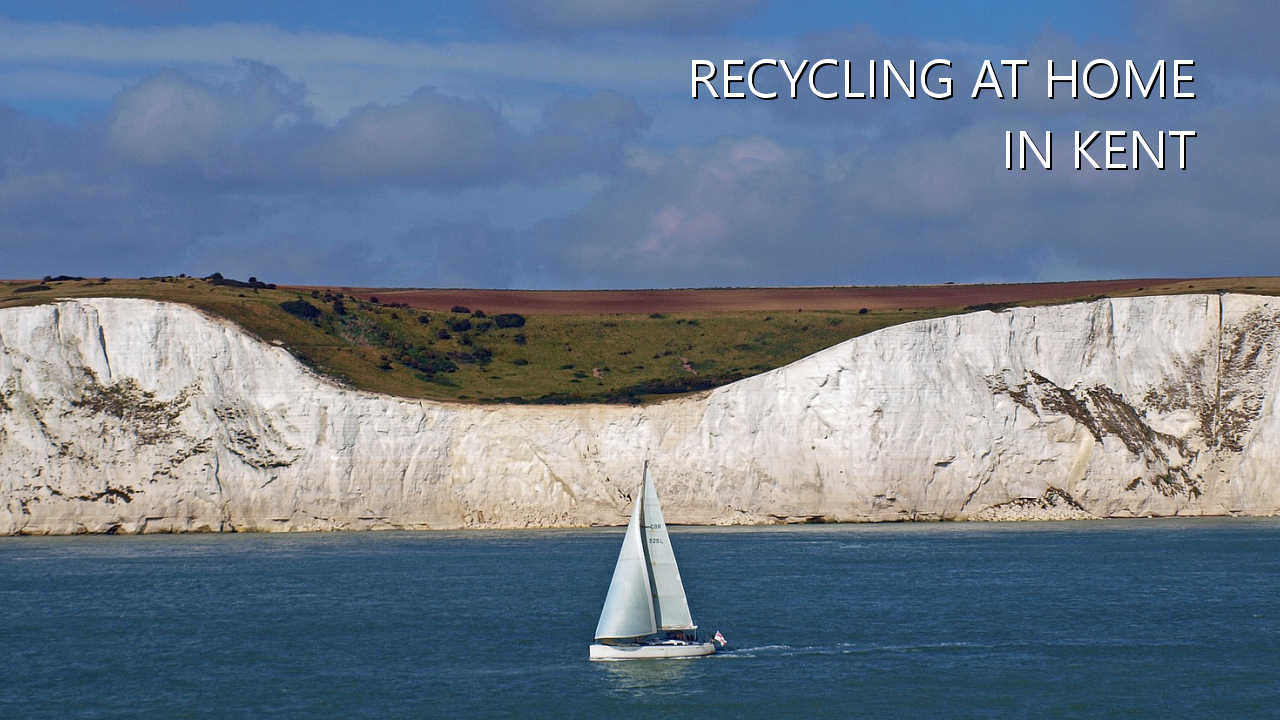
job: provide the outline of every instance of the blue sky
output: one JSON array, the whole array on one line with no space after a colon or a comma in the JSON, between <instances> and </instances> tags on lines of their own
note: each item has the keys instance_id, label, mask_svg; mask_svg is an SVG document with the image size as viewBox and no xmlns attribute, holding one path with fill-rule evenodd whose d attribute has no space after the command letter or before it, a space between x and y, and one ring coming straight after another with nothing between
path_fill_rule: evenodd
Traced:
<instances>
[{"instance_id":1,"label":"blue sky","mask_svg":"<svg viewBox=\"0 0 1280 720\"><path fill-rule=\"evenodd\" d=\"M502 17L502 4L493 2L455 3L388 2L354 12L350 3L327 0L262 3L239 0L220 2L179 2L157 1L84 3L59 0L12 0L6 4L6 16L13 20L44 22L70 22L121 27L170 27L216 23L268 24L287 30L317 30L402 40L429 40L449 37L479 40L518 37L521 30L528 31L519 18ZM712 3L725 11L719 13L714 26L740 37L770 37L820 31L841 24L866 24L888 34L1000 42L1015 36L1051 28L1080 37L1099 35L1120 39L1132 29L1133 7L1121 3L1087 0L1068 5L1021 2L989 2L981 0L899 0L893 3L854 3L835 0L794 0L786 3Z\"/></svg>"},{"instance_id":2,"label":"blue sky","mask_svg":"<svg viewBox=\"0 0 1280 720\"><path fill-rule=\"evenodd\" d=\"M1280 9L1247 2L994 3L903 0L893 3L631 0L544 0L382 4L370 10L332 2L251 3L150 0L91 4L15 1L0 8L0 276L203 274L253 275L274 281L372 285L567 288L1057 280L1105 277L1280 273L1273 122L1280 104L1269 52ZM1020 102L695 102L687 97L691 57L956 59L956 86L965 85L976 58L1026 57L1036 69L1047 58L1195 58L1198 99L1188 102L1043 102L1038 81ZM1011 174L1003 170L1002 133L1011 129L1197 129L1187 172Z\"/></svg>"}]
</instances>

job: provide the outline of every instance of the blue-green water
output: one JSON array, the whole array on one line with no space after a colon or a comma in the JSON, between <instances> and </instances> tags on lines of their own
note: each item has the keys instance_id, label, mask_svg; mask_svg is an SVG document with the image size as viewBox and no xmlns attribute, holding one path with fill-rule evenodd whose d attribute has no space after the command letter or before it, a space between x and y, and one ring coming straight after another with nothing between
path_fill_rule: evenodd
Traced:
<instances>
[{"instance_id":1,"label":"blue-green water","mask_svg":"<svg viewBox=\"0 0 1280 720\"><path fill-rule=\"evenodd\" d=\"M32 538L0 538L0 717L235 717L624 716L1031 717L1280 717L1280 522L1272 520L1165 520L1001 525L893 525L720 530L675 528L672 535L696 620L730 638L731 651L697 660L589 664L585 654L621 539L621 531Z\"/></svg>"}]
</instances>

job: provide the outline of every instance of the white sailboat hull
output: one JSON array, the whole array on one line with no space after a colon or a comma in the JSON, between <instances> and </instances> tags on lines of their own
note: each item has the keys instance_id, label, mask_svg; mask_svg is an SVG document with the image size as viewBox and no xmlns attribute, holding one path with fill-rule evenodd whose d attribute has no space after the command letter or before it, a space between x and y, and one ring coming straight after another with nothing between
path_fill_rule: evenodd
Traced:
<instances>
[{"instance_id":1,"label":"white sailboat hull","mask_svg":"<svg viewBox=\"0 0 1280 720\"><path fill-rule=\"evenodd\" d=\"M589 658L593 661L609 661L639 659L683 658L710 655L716 651L714 643L682 643L608 645L596 643L590 645Z\"/></svg>"},{"instance_id":2,"label":"white sailboat hull","mask_svg":"<svg viewBox=\"0 0 1280 720\"><path fill-rule=\"evenodd\" d=\"M595 661L684 658L712 655L716 650L714 643L691 641L696 631L656 490L651 482L647 461L643 468L643 475L594 637L606 640L589 645L589 659Z\"/></svg>"}]
</instances>

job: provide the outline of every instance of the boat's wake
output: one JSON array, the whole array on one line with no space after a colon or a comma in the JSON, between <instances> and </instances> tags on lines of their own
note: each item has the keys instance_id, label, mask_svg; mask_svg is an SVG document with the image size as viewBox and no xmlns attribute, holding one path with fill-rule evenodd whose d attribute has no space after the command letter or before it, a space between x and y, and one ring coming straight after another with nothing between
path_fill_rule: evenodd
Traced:
<instances>
[{"instance_id":1,"label":"boat's wake","mask_svg":"<svg viewBox=\"0 0 1280 720\"><path fill-rule=\"evenodd\" d=\"M880 653L902 653L925 652L956 649L967 649L988 648L994 646L977 643L961 642L945 642L939 643L888 645L841 643L830 645L797 646L777 644L725 649L716 653L715 657L738 658L776 657L827 655L850 655Z\"/></svg>"},{"instance_id":2,"label":"boat's wake","mask_svg":"<svg viewBox=\"0 0 1280 720\"><path fill-rule=\"evenodd\" d=\"M1115 647L1161 649L1191 647L1192 643L1179 640L1151 642L1128 639L1065 639L1054 642L983 642L959 641L924 643L886 644L844 642L827 645L796 646L783 644L772 644L737 648L731 647L718 651L714 657L745 658L804 656L821 656L881 654L1005 652L1046 652L1055 648L1104 647Z\"/></svg>"}]
</instances>

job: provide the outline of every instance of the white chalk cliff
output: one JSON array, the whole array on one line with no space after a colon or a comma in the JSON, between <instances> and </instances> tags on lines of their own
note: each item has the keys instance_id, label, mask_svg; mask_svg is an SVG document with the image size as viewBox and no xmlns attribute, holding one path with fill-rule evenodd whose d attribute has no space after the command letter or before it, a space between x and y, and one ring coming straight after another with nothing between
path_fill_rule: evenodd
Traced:
<instances>
[{"instance_id":1,"label":"white chalk cliff","mask_svg":"<svg viewBox=\"0 0 1280 720\"><path fill-rule=\"evenodd\" d=\"M900 325L842 343L789 365L700 395L647 406L475 406L400 399L342 388L308 371L287 352L188 307L144 300L94 299L0 310L0 533L39 533L575 526L624 523L643 458L651 459L669 522L726 524L813 520L1014 519L1166 515L1270 515L1280 513L1280 299L1240 295L1189 295L1128 299L961 315Z\"/></svg>"}]
</instances>

